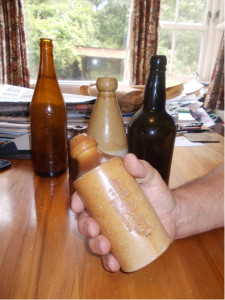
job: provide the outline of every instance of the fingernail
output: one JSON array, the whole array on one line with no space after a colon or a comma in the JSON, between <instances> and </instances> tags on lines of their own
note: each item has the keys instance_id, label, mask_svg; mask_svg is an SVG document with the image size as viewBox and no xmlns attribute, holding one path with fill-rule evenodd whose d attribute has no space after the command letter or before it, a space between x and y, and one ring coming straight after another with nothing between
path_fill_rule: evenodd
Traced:
<instances>
[{"instance_id":1,"label":"fingernail","mask_svg":"<svg viewBox=\"0 0 225 300\"><path fill-rule=\"evenodd\" d=\"M87 225L86 230L87 228L87 232L89 236L90 237L94 237L94 232L92 226Z\"/></svg>"},{"instance_id":2,"label":"fingernail","mask_svg":"<svg viewBox=\"0 0 225 300\"><path fill-rule=\"evenodd\" d=\"M100 241L99 240L96 244L96 249L99 254L104 254L102 247L102 242Z\"/></svg>"}]
</instances>

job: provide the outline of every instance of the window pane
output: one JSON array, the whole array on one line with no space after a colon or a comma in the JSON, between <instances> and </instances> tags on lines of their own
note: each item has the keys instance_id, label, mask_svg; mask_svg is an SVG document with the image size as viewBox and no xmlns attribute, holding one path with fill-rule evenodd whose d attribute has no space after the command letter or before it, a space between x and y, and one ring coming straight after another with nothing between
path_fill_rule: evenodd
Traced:
<instances>
[{"instance_id":1,"label":"window pane","mask_svg":"<svg viewBox=\"0 0 225 300\"><path fill-rule=\"evenodd\" d=\"M166 55L167 56L167 60L169 60L171 54L172 46L172 31L170 30L165 29L161 29L160 32L159 36L158 49L158 54L162 55Z\"/></svg>"},{"instance_id":2,"label":"window pane","mask_svg":"<svg viewBox=\"0 0 225 300\"><path fill-rule=\"evenodd\" d=\"M92 57L83 57L82 60L82 68L84 72L84 75L82 76L82 80L91 80L95 81L98 77L113 77L117 78L118 81L122 81L123 77L123 60L121 59L106 58Z\"/></svg>"},{"instance_id":3,"label":"window pane","mask_svg":"<svg viewBox=\"0 0 225 300\"><path fill-rule=\"evenodd\" d=\"M58 79L77 80L96 80L97 77L107 74L121 80L123 72L123 56L118 58L112 51L111 56L103 57L96 56L91 57L83 52L80 55L77 50L78 46L85 50L87 46L92 48L99 53L103 48L110 49L120 49L125 50L130 6L130 0L27 0L23 0L24 11L29 63L32 79L36 79L39 65L39 40L43 37L47 37L53 39L55 65Z\"/></svg>"},{"instance_id":4,"label":"window pane","mask_svg":"<svg viewBox=\"0 0 225 300\"><path fill-rule=\"evenodd\" d=\"M204 23L205 9L206 4L206 0L180 0L180 7L179 22L199 23Z\"/></svg>"},{"instance_id":5,"label":"window pane","mask_svg":"<svg viewBox=\"0 0 225 300\"><path fill-rule=\"evenodd\" d=\"M172 75L176 74L177 75L190 75L194 76L196 71L198 70L198 65L199 57L201 42L202 34L201 32L191 31L177 31L176 36L176 42L173 61L172 71Z\"/></svg>"},{"instance_id":6,"label":"window pane","mask_svg":"<svg viewBox=\"0 0 225 300\"><path fill-rule=\"evenodd\" d=\"M176 0L161 0L160 9L160 20L163 21L171 21L171 22L175 20L175 16Z\"/></svg>"},{"instance_id":7,"label":"window pane","mask_svg":"<svg viewBox=\"0 0 225 300\"><path fill-rule=\"evenodd\" d=\"M166 55L168 61L167 70L167 74L171 76L180 76L184 77L191 76L191 77L195 76L195 72L199 70L199 58L204 31L200 31L199 29L193 30L188 30L188 23L190 24L197 23L203 24L205 19L207 0L161 0L161 8L160 21L163 29L160 29L159 36L158 53ZM161 21L171 21L170 25ZM177 27L177 22L186 24L179 24Z\"/></svg>"}]
</instances>

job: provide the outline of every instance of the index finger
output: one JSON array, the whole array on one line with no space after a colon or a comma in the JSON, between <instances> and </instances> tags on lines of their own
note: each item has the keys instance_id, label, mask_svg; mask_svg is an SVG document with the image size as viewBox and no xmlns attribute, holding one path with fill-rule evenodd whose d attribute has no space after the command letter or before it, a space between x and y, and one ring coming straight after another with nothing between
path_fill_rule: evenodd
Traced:
<instances>
[{"instance_id":1,"label":"index finger","mask_svg":"<svg viewBox=\"0 0 225 300\"><path fill-rule=\"evenodd\" d=\"M77 192L74 192L74 193L71 198L72 202L71 201L71 206L73 211L78 214L82 212L85 208L83 203L80 197Z\"/></svg>"}]
</instances>

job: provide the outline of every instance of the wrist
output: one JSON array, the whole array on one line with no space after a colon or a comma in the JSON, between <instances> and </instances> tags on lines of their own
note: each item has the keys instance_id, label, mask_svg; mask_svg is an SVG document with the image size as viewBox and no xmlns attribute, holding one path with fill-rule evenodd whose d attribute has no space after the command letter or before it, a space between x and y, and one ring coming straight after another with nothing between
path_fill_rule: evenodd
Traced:
<instances>
[{"instance_id":1,"label":"wrist","mask_svg":"<svg viewBox=\"0 0 225 300\"><path fill-rule=\"evenodd\" d=\"M183 237L182 234L182 229L184 226L184 220L182 208L182 203L181 198L182 200L182 195L179 189L180 188L178 188L171 191L174 199L175 199L176 207L174 215L174 223L175 229L174 240L177 239L179 239Z\"/></svg>"}]
</instances>

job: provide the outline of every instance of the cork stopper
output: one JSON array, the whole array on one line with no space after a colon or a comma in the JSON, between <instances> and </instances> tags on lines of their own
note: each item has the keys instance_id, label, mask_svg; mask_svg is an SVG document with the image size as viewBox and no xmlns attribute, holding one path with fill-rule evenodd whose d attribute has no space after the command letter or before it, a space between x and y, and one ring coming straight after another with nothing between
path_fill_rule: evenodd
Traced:
<instances>
[{"instance_id":1,"label":"cork stopper","mask_svg":"<svg viewBox=\"0 0 225 300\"><path fill-rule=\"evenodd\" d=\"M73 159L75 159L82 153L91 148L96 147L97 147L98 144L97 141L85 133L83 133L78 135L77 135L70 140L70 154Z\"/></svg>"},{"instance_id":2,"label":"cork stopper","mask_svg":"<svg viewBox=\"0 0 225 300\"><path fill-rule=\"evenodd\" d=\"M115 90L116 90L118 86L118 82L117 82L116 78L111 78L105 77L103 78L98 78L96 84L98 90L101 91L115 92Z\"/></svg>"}]
</instances>

